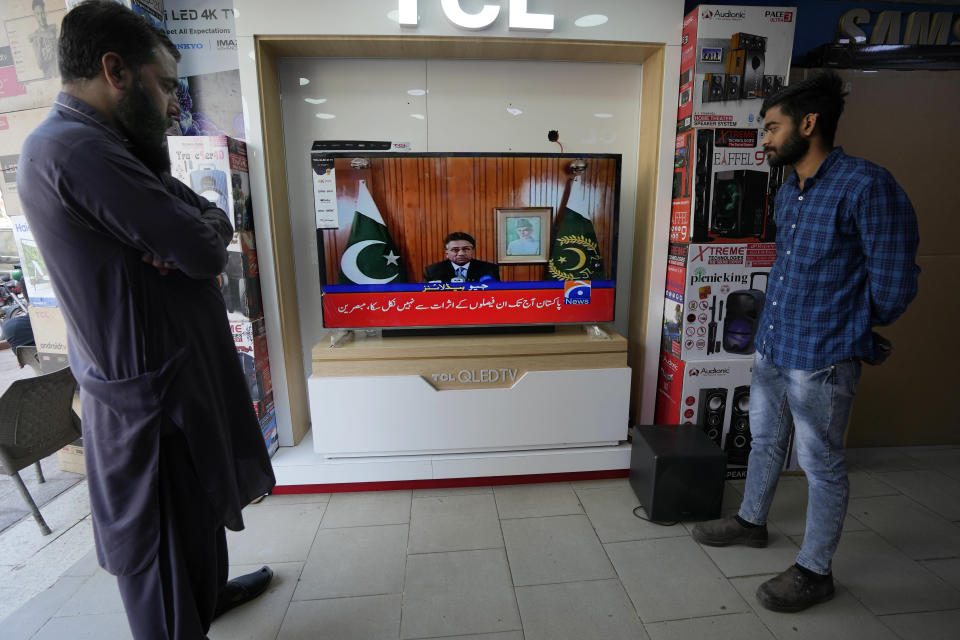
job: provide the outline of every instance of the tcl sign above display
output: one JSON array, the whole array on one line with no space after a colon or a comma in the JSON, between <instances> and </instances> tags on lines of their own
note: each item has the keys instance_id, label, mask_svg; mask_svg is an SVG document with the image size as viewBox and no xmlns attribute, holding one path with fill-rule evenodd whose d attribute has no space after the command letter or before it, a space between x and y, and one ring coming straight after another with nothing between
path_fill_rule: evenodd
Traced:
<instances>
[{"instance_id":1,"label":"tcl sign above display","mask_svg":"<svg viewBox=\"0 0 960 640\"><path fill-rule=\"evenodd\" d=\"M452 23L462 28L472 30L481 30L490 27L496 20L500 14L502 6L495 4L484 4L478 13L468 13L461 7L460 0L440 0L442 11ZM554 31L554 14L529 13L527 0L509 0L509 29L546 32ZM419 0L399 0L399 22L401 26L416 27L419 23ZM436 4L436 0L430 0L430 4Z\"/></svg>"}]
</instances>

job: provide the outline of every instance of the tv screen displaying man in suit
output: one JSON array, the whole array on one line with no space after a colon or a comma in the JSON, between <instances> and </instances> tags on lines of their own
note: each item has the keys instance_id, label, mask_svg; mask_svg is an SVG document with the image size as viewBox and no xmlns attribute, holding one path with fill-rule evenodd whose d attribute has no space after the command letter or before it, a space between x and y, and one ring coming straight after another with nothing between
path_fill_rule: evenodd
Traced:
<instances>
[{"instance_id":1,"label":"tv screen displaying man in suit","mask_svg":"<svg viewBox=\"0 0 960 640\"><path fill-rule=\"evenodd\" d=\"M446 259L442 261L433 263L424 268L423 277L427 282L438 281L476 282L485 281L500 281L499 268L496 264L473 258L476 245L474 238L465 232L456 231L449 234L445 239L444 247Z\"/></svg>"}]
</instances>

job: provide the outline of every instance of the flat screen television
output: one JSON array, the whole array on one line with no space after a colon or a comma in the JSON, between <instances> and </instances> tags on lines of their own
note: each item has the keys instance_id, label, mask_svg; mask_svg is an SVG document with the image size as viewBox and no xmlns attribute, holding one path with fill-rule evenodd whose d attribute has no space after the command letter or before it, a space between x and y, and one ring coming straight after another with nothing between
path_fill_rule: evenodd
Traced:
<instances>
[{"instance_id":1,"label":"flat screen television","mask_svg":"<svg viewBox=\"0 0 960 640\"><path fill-rule=\"evenodd\" d=\"M422 328L540 325L609 322L614 320L621 156L610 154L454 153L399 153L362 150L330 152L314 145L312 157L323 324L325 328Z\"/></svg>"}]
</instances>

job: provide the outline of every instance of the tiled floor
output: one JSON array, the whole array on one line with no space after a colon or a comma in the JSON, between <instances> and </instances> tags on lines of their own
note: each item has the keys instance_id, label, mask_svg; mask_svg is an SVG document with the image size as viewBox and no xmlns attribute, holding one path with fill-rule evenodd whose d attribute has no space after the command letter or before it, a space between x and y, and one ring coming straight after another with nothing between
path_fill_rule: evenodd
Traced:
<instances>
[{"instance_id":1,"label":"tiled floor","mask_svg":"<svg viewBox=\"0 0 960 640\"><path fill-rule=\"evenodd\" d=\"M690 522L663 528L635 518L631 511L638 503L625 480L459 489L271 497L245 511L247 531L229 535L233 576L269 563L277 574L266 595L216 621L209 635L214 640L236 640L473 638L478 640L689 639L960 639L960 446L851 450L852 501L834 566L838 594L833 601L798 614L774 614L759 607L753 595L759 583L793 563L803 531L806 484L801 476L784 477L770 516L771 545L765 549L701 547L689 537ZM0 623L3 638L56 638L109 640L129 637L115 583L88 554L48 588ZM728 482L724 509L732 512L739 500L743 482Z\"/></svg>"}]
</instances>

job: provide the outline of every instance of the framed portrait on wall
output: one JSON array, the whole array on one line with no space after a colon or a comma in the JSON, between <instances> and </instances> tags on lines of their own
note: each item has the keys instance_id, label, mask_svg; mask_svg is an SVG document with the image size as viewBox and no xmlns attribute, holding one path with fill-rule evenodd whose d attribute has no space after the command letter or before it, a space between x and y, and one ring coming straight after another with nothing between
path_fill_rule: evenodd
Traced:
<instances>
[{"instance_id":1,"label":"framed portrait on wall","mask_svg":"<svg viewBox=\"0 0 960 640\"><path fill-rule=\"evenodd\" d=\"M497 249L498 263L546 263L549 258L550 227L553 211L552 207L525 207L521 208L496 208L497 236Z\"/></svg>"}]
</instances>

